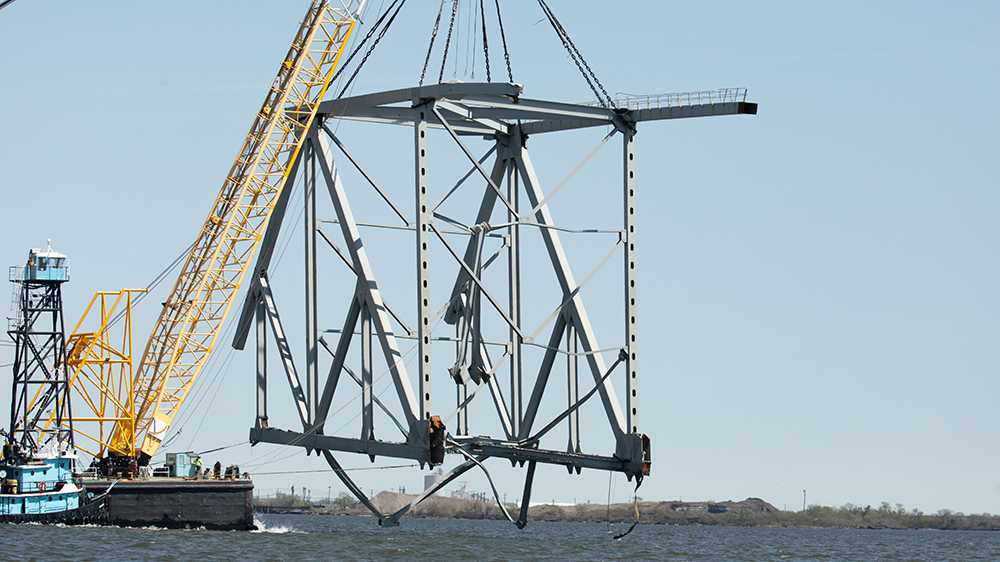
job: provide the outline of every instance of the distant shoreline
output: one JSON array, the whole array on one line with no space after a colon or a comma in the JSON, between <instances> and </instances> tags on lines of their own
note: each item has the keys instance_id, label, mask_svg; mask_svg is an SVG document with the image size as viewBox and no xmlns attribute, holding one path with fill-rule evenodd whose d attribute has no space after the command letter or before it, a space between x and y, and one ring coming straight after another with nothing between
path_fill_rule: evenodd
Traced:
<instances>
[{"instance_id":1,"label":"distant shoreline","mask_svg":"<svg viewBox=\"0 0 1000 562\"><path fill-rule=\"evenodd\" d=\"M638 506L640 524L721 526L757 528L829 528L883 530L887 529L898 530L910 529L1000 531L1000 516L988 514L965 514L942 510L934 514L927 514L884 503L877 507L845 505L841 507L811 506L804 511L782 511L758 497L741 501L713 502L646 501L614 504L538 505L529 508L529 521L631 524ZM502 512L491 498L474 498L432 497L415 507L406 517L449 519L504 519ZM274 498L258 498L255 502L256 513L267 514L345 515L369 516L370 512L348 496L342 495L330 502L311 503L289 495L280 494ZM380 492L373 500L382 512L391 512L411 502L416 496L392 492ZM517 506L509 504L506 509L516 517Z\"/></svg>"}]
</instances>

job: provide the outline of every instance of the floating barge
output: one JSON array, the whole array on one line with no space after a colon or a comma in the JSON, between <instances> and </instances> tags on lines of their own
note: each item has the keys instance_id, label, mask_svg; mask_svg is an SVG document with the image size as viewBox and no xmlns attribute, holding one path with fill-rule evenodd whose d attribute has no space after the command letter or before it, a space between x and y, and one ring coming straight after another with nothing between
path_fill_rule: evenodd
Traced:
<instances>
[{"instance_id":1,"label":"floating barge","mask_svg":"<svg viewBox=\"0 0 1000 562\"><path fill-rule=\"evenodd\" d=\"M248 479L197 479L157 477L143 480L112 480L106 479L82 480L86 490L99 495L111 488L105 500L106 507L101 524L129 527L202 528L213 530L255 530L252 505L253 483Z\"/></svg>"}]
</instances>

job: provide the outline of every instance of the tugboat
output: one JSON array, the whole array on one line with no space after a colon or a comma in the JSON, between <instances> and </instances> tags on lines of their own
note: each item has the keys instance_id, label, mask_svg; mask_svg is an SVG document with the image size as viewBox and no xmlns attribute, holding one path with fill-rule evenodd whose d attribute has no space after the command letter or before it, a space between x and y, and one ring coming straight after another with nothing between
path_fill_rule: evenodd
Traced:
<instances>
[{"instance_id":1,"label":"tugboat","mask_svg":"<svg viewBox=\"0 0 1000 562\"><path fill-rule=\"evenodd\" d=\"M0 464L0 477L2 481L0 488L0 523L23 523L30 522L70 524L101 523L106 517L106 501L107 491L99 495L89 494L74 476L76 456L69 452L54 450L25 457L17 454L15 448L8 443L4 447L4 457Z\"/></svg>"},{"instance_id":2,"label":"tugboat","mask_svg":"<svg viewBox=\"0 0 1000 562\"><path fill-rule=\"evenodd\" d=\"M46 249L30 249L27 264L10 268L10 280L13 284L14 317L8 318L8 333L15 345L9 429L3 433L5 438L0 459L0 523L36 522L74 524L100 522L106 515L105 499L109 488L99 495L89 494L75 474L76 464L65 361L65 337L62 310L61 285L70 279L66 256L53 250L50 243Z\"/></svg>"}]
</instances>

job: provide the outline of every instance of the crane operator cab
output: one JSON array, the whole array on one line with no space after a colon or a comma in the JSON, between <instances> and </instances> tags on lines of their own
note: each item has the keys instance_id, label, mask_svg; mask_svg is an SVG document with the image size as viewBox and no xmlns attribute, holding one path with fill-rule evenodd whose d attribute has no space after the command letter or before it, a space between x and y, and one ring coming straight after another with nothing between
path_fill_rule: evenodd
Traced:
<instances>
[{"instance_id":1,"label":"crane operator cab","mask_svg":"<svg viewBox=\"0 0 1000 562\"><path fill-rule=\"evenodd\" d=\"M69 269L67 256L52 249L51 240L49 240L45 249L34 248L29 250L28 259L23 271L23 281L39 281L64 282L69 280Z\"/></svg>"}]
</instances>

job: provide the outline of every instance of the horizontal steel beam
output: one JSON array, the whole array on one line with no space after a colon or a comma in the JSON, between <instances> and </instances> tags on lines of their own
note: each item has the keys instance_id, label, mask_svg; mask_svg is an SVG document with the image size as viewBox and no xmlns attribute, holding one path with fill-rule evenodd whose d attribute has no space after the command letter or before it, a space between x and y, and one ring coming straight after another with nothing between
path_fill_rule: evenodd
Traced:
<instances>
[{"instance_id":1,"label":"horizontal steel beam","mask_svg":"<svg viewBox=\"0 0 1000 562\"><path fill-rule=\"evenodd\" d=\"M522 91L521 85L506 83L443 83L413 88L405 88L324 101L320 105L318 114L330 117L345 117L361 109L391 104L406 103L417 105L429 99L445 99L458 100L472 96L518 97Z\"/></svg>"},{"instance_id":2,"label":"horizontal steel beam","mask_svg":"<svg viewBox=\"0 0 1000 562\"><path fill-rule=\"evenodd\" d=\"M399 443L383 441L340 437L271 428L251 428L249 440L254 444L260 442L303 447L308 450L333 451L339 451L387 457L412 459L419 462L431 463L429 447L413 443Z\"/></svg>"},{"instance_id":3,"label":"horizontal steel beam","mask_svg":"<svg viewBox=\"0 0 1000 562\"><path fill-rule=\"evenodd\" d=\"M339 119L374 123L412 126L419 117L419 112L411 108L405 107L382 107L374 106L360 109L350 115L335 117ZM458 133L469 135L491 135L497 133L496 129L471 120L456 117L453 121L448 121ZM425 118L428 126L437 129L445 128L435 116L431 115Z\"/></svg>"},{"instance_id":4,"label":"horizontal steel beam","mask_svg":"<svg viewBox=\"0 0 1000 562\"><path fill-rule=\"evenodd\" d=\"M624 473L634 475L643 475L641 459L631 459L571 452L524 447L515 443L480 437L451 437L466 451L474 455L508 459L516 463L530 462L559 465L574 468L586 468Z\"/></svg>"},{"instance_id":5,"label":"horizontal steel beam","mask_svg":"<svg viewBox=\"0 0 1000 562\"><path fill-rule=\"evenodd\" d=\"M728 102L634 110L621 112L623 117L626 121L636 122L733 115L757 115L757 103L745 102ZM607 125L612 120L604 121L588 118L567 118L565 119L551 119L528 122L521 125L522 132L526 135L561 131Z\"/></svg>"}]
</instances>

